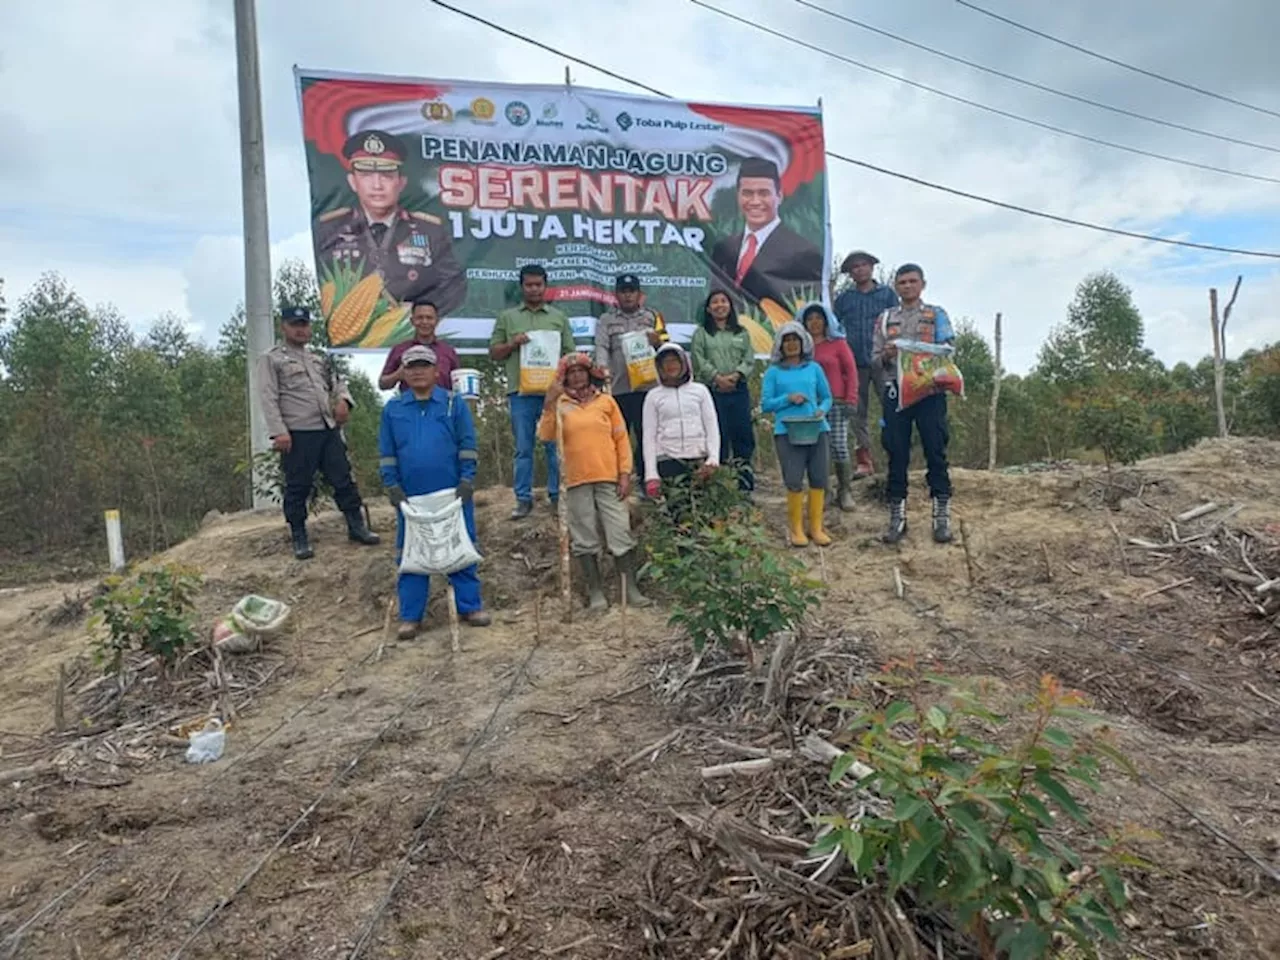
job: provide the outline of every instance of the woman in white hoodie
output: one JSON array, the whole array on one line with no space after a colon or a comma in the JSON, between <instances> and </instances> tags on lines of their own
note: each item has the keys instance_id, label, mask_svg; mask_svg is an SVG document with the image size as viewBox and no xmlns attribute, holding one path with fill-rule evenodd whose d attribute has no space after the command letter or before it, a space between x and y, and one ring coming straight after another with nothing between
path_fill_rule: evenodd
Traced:
<instances>
[{"instance_id":1,"label":"woman in white hoodie","mask_svg":"<svg viewBox=\"0 0 1280 960\"><path fill-rule=\"evenodd\" d=\"M720 432L713 399L707 386L693 380L690 359L678 344L666 343L657 351L656 362L660 383L647 393L644 404L643 425L644 476L646 493L652 498L658 495L662 479L670 479L693 473L704 479L719 466Z\"/></svg>"}]
</instances>

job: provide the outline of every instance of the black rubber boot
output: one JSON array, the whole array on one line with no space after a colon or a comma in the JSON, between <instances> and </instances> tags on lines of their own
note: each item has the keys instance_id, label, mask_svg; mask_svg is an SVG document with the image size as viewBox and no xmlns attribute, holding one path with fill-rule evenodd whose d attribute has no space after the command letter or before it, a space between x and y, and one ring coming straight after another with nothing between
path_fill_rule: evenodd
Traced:
<instances>
[{"instance_id":1,"label":"black rubber boot","mask_svg":"<svg viewBox=\"0 0 1280 960\"><path fill-rule=\"evenodd\" d=\"M291 527L292 546L295 559L300 560L307 560L314 557L314 552L310 545L305 523Z\"/></svg>"},{"instance_id":2,"label":"black rubber boot","mask_svg":"<svg viewBox=\"0 0 1280 960\"><path fill-rule=\"evenodd\" d=\"M533 506L532 501L518 500L510 516L510 520L518 520L526 518L532 513Z\"/></svg>"},{"instance_id":3,"label":"black rubber boot","mask_svg":"<svg viewBox=\"0 0 1280 960\"><path fill-rule=\"evenodd\" d=\"M349 540L365 545L380 545L380 537L372 532L366 524L360 510L356 510L345 514L348 530Z\"/></svg>"},{"instance_id":4,"label":"black rubber boot","mask_svg":"<svg viewBox=\"0 0 1280 960\"><path fill-rule=\"evenodd\" d=\"M837 481L837 503L840 510L844 512L854 511L855 507L851 486L851 464L847 462L835 461L835 470Z\"/></svg>"},{"instance_id":5,"label":"black rubber boot","mask_svg":"<svg viewBox=\"0 0 1280 960\"><path fill-rule=\"evenodd\" d=\"M622 577L623 582L622 588L625 593L627 605L634 607L649 607L653 601L641 592L636 583L638 564L635 549L615 559L615 564Z\"/></svg>"},{"instance_id":6,"label":"black rubber boot","mask_svg":"<svg viewBox=\"0 0 1280 960\"><path fill-rule=\"evenodd\" d=\"M934 541L941 544L951 542L953 538L951 527L949 506L950 496L940 496L933 499L932 520L932 532Z\"/></svg>"},{"instance_id":7,"label":"black rubber boot","mask_svg":"<svg viewBox=\"0 0 1280 960\"><path fill-rule=\"evenodd\" d=\"M600 611L608 608L608 602L603 591L603 586L599 558L594 555L584 555L579 557L579 561L588 589L588 609L594 611Z\"/></svg>"},{"instance_id":8,"label":"black rubber boot","mask_svg":"<svg viewBox=\"0 0 1280 960\"><path fill-rule=\"evenodd\" d=\"M885 533L882 537L883 542L891 544L898 543L906 536L907 530L906 508L905 500L891 500L889 504L890 512L889 523Z\"/></svg>"}]
</instances>

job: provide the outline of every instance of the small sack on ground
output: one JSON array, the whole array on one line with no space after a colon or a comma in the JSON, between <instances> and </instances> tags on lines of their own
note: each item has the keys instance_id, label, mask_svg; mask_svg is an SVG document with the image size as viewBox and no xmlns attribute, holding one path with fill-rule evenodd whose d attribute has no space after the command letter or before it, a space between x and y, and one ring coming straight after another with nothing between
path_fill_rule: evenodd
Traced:
<instances>
[{"instance_id":1,"label":"small sack on ground","mask_svg":"<svg viewBox=\"0 0 1280 960\"><path fill-rule=\"evenodd\" d=\"M201 730L191 734L185 759L188 763L199 764L215 762L224 754L226 740L226 734L220 719L214 718L209 720Z\"/></svg>"},{"instance_id":2,"label":"small sack on ground","mask_svg":"<svg viewBox=\"0 0 1280 960\"><path fill-rule=\"evenodd\" d=\"M554 380L561 343L561 334L556 331L528 331L529 341L520 347L519 360L519 377L518 392L523 395L544 395Z\"/></svg>"},{"instance_id":3,"label":"small sack on ground","mask_svg":"<svg viewBox=\"0 0 1280 960\"><path fill-rule=\"evenodd\" d=\"M232 653L247 653L255 649L257 645L256 639L243 633L233 617L229 615L220 618L215 622L212 637L212 643L213 647L223 652Z\"/></svg>"},{"instance_id":4,"label":"small sack on ground","mask_svg":"<svg viewBox=\"0 0 1280 960\"><path fill-rule=\"evenodd\" d=\"M232 619L241 632L247 635L264 637L278 633L286 624L291 612L290 606L281 601L255 595L247 595L237 602L231 613Z\"/></svg>"},{"instance_id":5,"label":"small sack on ground","mask_svg":"<svg viewBox=\"0 0 1280 960\"><path fill-rule=\"evenodd\" d=\"M934 394L941 393L950 393L964 398L964 383L962 373L953 361L954 348L948 344L936 344L913 340L899 339L892 341L897 348L898 396L898 410L903 410Z\"/></svg>"},{"instance_id":6,"label":"small sack on ground","mask_svg":"<svg viewBox=\"0 0 1280 960\"><path fill-rule=\"evenodd\" d=\"M479 562L481 558L466 529L462 501L457 499L455 490L450 488L436 493L411 497L399 506L405 521L405 533L400 572L428 575L445 575L457 572Z\"/></svg>"},{"instance_id":7,"label":"small sack on ground","mask_svg":"<svg viewBox=\"0 0 1280 960\"><path fill-rule=\"evenodd\" d=\"M646 332L635 331L622 334L620 339L626 363L630 387L634 390L656 384L658 380L655 358L656 352L650 343Z\"/></svg>"}]
</instances>

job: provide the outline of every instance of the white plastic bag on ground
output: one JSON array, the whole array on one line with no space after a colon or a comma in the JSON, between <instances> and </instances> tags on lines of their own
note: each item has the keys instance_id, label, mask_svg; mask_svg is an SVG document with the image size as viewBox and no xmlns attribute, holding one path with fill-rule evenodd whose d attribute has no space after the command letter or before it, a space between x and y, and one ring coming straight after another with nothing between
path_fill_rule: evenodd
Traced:
<instances>
[{"instance_id":1,"label":"white plastic bag on ground","mask_svg":"<svg viewBox=\"0 0 1280 960\"><path fill-rule=\"evenodd\" d=\"M237 602L230 615L241 632L249 635L268 636L279 632L287 622L291 611L289 605L279 601L255 595L247 595Z\"/></svg>"},{"instance_id":2,"label":"white plastic bag on ground","mask_svg":"<svg viewBox=\"0 0 1280 960\"><path fill-rule=\"evenodd\" d=\"M400 507L405 521L405 533L400 572L430 575L445 575L457 572L479 562L481 558L466 529L462 501L457 498L454 487L434 493L409 497Z\"/></svg>"},{"instance_id":3,"label":"white plastic bag on ground","mask_svg":"<svg viewBox=\"0 0 1280 960\"><path fill-rule=\"evenodd\" d=\"M215 762L221 757L225 749L226 733L220 720L212 717L202 729L190 736L186 759L188 763L201 764Z\"/></svg>"}]
</instances>

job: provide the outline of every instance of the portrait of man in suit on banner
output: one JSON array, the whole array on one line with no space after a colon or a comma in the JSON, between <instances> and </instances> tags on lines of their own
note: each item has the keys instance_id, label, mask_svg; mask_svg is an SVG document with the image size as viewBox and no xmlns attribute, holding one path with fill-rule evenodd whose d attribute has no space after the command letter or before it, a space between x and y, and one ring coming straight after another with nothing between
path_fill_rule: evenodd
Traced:
<instances>
[{"instance_id":1,"label":"portrait of man in suit on banner","mask_svg":"<svg viewBox=\"0 0 1280 960\"><path fill-rule=\"evenodd\" d=\"M816 287L821 285L823 274L823 254L819 247L781 222L778 210L783 197L778 167L773 161L761 158L747 158L742 161L737 175L736 200L745 222L744 230L719 241L712 250L712 261L727 281L757 302L770 299L782 306L789 305L792 291L801 287Z\"/></svg>"}]
</instances>

